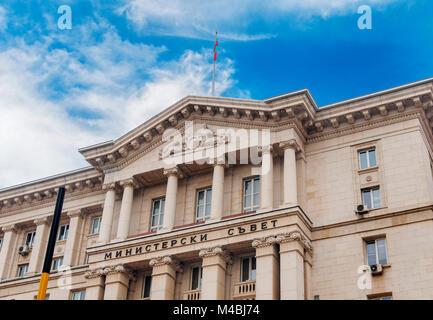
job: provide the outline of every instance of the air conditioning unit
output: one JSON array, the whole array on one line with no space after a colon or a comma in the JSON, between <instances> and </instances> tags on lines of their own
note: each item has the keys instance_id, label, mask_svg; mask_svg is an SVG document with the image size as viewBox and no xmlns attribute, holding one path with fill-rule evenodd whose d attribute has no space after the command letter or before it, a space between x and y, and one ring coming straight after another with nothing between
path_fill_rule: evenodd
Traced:
<instances>
[{"instance_id":1,"label":"air conditioning unit","mask_svg":"<svg viewBox=\"0 0 433 320\"><path fill-rule=\"evenodd\" d=\"M18 250L18 253L23 256L25 256L29 254L30 250L30 248L26 245L22 245L24 246L20 246Z\"/></svg>"},{"instance_id":2,"label":"air conditioning unit","mask_svg":"<svg viewBox=\"0 0 433 320\"><path fill-rule=\"evenodd\" d=\"M370 267L372 275L378 275L382 274L383 271L382 266L381 264L372 264L374 265L370 265Z\"/></svg>"},{"instance_id":3,"label":"air conditioning unit","mask_svg":"<svg viewBox=\"0 0 433 320\"><path fill-rule=\"evenodd\" d=\"M367 207L363 205L358 205L356 209L356 213L360 214L361 215L368 213L368 211L369 211Z\"/></svg>"}]
</instances>

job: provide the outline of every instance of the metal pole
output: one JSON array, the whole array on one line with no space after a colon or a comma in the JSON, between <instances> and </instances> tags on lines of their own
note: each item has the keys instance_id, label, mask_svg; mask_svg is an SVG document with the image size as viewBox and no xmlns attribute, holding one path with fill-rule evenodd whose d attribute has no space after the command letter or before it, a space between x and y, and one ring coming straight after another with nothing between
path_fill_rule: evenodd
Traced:
<instances>
[{"instance_id":1,"label":"metal pole","mask_svg":"<svg viewBox=\"0 0 433 320\"><path fill-rule=\"evenodd\" d=\"M215 62L216 62L214 58L213 65L213 70L212 87L212 96L214 96L215 84ZM216 45L217 37L217 31L215 34L215 43ZM215 46L214 47L214 53L215 55L215 50L217 50Z\"/></svg>"},{"instance_id":2,"label":"metal pole","mask_svg":"<svg viewBox=\"0 0 433 320\"><path fill-rule=\"evenodd\" d=\"M65 192L65 187L60 187L58 191L57 199L49 237L45 258L38 291L37 300L45 300L47 286L51 269L52 260L55 246L56 242L58 228L62 211L63 204Z\"/></svg>"}]
</instances>

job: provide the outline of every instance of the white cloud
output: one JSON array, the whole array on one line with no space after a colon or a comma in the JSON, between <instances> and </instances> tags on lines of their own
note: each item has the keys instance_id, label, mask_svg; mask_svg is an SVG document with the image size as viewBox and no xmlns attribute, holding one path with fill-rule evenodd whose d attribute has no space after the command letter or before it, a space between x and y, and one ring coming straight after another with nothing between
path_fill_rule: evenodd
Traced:
<instances>
[{"instance_id":1,"label":"white cloud","mask_svg":"<svg viewBox=\"0 0 433 320\"><path fill-rule=\"evenodd\" d=\"M77 31L75 37L81 38L77 46L67 49L52 49L54 34L40 42L29 45L18 39L6 49L0 51L0 144L2 148L0 159L0 188L74 169L87 165L77 150L81 147L117 138L186 95L192 94L209 95L212 66L212 59L210 50L196 52L187 50L179 59L163 62L158 57L167 48L149 46L122 40L114 30L106 30L98 43ZM220 59L218 66L216 93L221 94L234 86L233 74L233 61Z\"/></svg>"},{"instance_id":2,"label":"white cloud","mask_svg":"<svg viewBox=\"0 0 433 320\"><path fill-rule=\"evenodd\" d=\"M5 8L1 6L0 7L0 32L3 31L5 31L7 28L8 21L7 18L7 13Z\"/></svg>"},{"instance_id":3,"label":"white cloud","mask_svg":"<svg viewBox=\"0 0 433 320\"><path fill-rule=\"evenodd\" d=\"M221 38L244 41L265 39L276 36L272 33L257 34L248 31L251 25L258 22L263 22L269 25L292 18L298 19L309 19L314 16L325 18L336 15L355 13L359 5L371 5L376 8L380 8L390 3L402 0L270 0L266 1L258 0L244 0L240 1L226 0L211 1L193 0L124 0L124 5L117 10L117 14L123 14L144 33L170 35L209 39L209 35L218 29Z\"/></svg>"}]
</instances>

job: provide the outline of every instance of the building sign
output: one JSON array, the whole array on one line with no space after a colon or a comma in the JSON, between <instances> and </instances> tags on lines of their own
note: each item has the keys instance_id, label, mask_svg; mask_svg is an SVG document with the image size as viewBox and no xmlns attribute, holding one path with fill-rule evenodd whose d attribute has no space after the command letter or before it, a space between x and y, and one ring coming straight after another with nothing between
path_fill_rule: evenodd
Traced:
<instances>
[{"instance_id":1,"label":"building sign","mask_svg":"<svg viewBox=\"0 0 433 320\"><path fill-rule=\"evenodd\" d=\"M126 257L136 255L177 247L181 247L187 245L194 244L210 240L208 237L208 233L198 233L200 234L186 236L163 241L157 241L129 248L111 251L104 254L104 260L107 260ZM264 230L271 228L275 228L277 224L277 220L271 220L269 221L265 221L229 228L225 232L228 237Z\"/></svg>"}]
</instances>

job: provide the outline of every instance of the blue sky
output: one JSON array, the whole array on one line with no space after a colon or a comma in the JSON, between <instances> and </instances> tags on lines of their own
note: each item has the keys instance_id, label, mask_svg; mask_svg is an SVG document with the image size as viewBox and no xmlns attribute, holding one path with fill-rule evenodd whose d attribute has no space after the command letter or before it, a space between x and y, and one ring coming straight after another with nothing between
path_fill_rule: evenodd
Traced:
<instances>
[{"instance_id":1,"label":"blue sky","mask_svg":"<svg viewBox=\"0 0 433 320\"><path fill-rule=\"evenodd\" d=\"M320 106L433 76L433 23L431 17L433 2L426 0L286 0L210 1L188 0L56 1L7 1L0 2L0 144L2 148L0 159L0 188L85 166L78 148L118 137L188 94L210 95L214 30L219 32L216 89L217 96L262 99L307 87ZM359 16L357 10L360 5L369 5L372 9L372 30L359 30L357 23ZM72 30L60 30L56 23L61 15L56 12L60 5L69 5L72 11Z\"/></svg>"}]
</instances>

